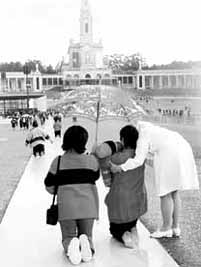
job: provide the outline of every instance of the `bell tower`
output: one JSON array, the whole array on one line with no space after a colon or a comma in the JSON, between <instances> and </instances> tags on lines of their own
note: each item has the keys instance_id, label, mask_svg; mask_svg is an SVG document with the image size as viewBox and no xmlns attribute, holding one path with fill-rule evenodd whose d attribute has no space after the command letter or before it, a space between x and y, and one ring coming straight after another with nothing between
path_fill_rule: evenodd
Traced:
<instances>
[{"instance_id":1,"label":"bell tower","mask_svg":"<svg viewBox=\"0 0 201 267\"><path fill-rule=\"evenodd\" d=\"M88 82L92 84L96 81L102 77L109 78L112 74L111 70L107 68L103 61L103 46L101 41L97 42L94 42L93 37L93 26L92 11L90 5L90 0L79 0L80 4L81 4L80 9L80 16L79 20L80 26L80 31L79 35L80 39L78 43L72 40L70 42L69 49L68 47L69 63L63 64L62 71L65 78L68 82L68 84L72 83L73 84L79 84L79 80L83 81L80 83Z\"/></svg>"},{"instance_id":2,"label":"bell tower","mask_svg":"<svg viewBox=\"0 0 201 267\"><path fill-rule=\"evenodd\" d=\"M83 44L90 44L93 42L92 25L92 17L90 8L88 0L81 0L82 2L81 1L80 19L80 43Z\"/></svg>"}]
</instances>

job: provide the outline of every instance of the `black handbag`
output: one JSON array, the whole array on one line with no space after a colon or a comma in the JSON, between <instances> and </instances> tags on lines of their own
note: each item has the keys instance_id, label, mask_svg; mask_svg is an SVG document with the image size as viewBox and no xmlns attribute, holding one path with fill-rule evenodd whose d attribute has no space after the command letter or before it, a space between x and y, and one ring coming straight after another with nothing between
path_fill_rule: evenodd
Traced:
<instances>
[{"instance_id":1,"label":"black handbag","mask_svg":"<svg viewBox=\"0 0 201 267\"><path fill-rule=\"evenodd\" d=\"M49 209L47 209L46 216L46 224L52 225L56 225L58 221L58 206L59 205L55 204L55 199L57 194L58 186L59 185L55 185L53 199L52 203ZM57 167L57 171L56 174L58 174L60 163L61 156L59 156L58 161Z\"/></svg>"}]
</instances>

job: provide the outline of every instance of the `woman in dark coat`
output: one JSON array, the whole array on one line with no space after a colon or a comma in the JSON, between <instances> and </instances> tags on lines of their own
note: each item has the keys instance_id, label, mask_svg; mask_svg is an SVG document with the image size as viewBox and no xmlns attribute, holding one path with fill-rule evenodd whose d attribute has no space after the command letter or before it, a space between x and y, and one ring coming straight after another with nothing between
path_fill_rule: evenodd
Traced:
<instances>
[{"instance_id":1,"label":"woman in dark coat","mask_svg":"<svg viewBox=\"0 0 201 267\"><path fill-rule=\"evenodd\" d=\"M136 227L137 221L147 210L147 195L144 180L144 163L143 165L135 169L120 173L112 174L110 189L106 197L105 202L107 206L110 225L110 233L119 241L123 243L126 247L133 248L138 244L138 237ZM124 147L122 151L115 152L115 148L111 141L105 143L101 145L96 149L95 153L100 159L100 164L104 180L107 174L107 186L108 184L108 176L110 164L109 161L117 165L121 165L130 158L134 158L135 154L136 145L138 137L138 131L131 125L127 125L120 130L120 139ZM107 158L105 153L106 150L112 155ZM111 149L106 148L107 144ZM100 157L104 154L104 159ZM105 158L105 164L103 161Z\"/></svg>"}]
</instances>

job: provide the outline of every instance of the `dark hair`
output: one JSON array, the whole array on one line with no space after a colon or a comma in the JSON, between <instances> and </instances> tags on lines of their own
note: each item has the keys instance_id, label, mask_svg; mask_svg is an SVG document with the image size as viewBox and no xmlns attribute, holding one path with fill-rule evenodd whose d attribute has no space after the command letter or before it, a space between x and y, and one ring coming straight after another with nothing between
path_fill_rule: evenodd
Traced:
<instances>
[{"instance_id":1,"label":"dark hair","mask_svg":"<svg viewBox=\"0 0 201 267\"><path fill-rule=\"evenodd\" d=\"M65 151L75 150L76 152L80 154L85 152L86 148L85 147L88 140L88 133L86 129L81 126L76 125L68 128L64 134L62 148Z\"/></svg>"},{"instance_id":2,"label":"dark hair","mask_svg":"<svg viewBox=\"0 0 201 267\"><path fill-rule=\"evenodd\" d=\"M125 148L129 148L136 149L137 142L139 134L137 129L132 125L128 125L124 127L120 130L120 140L124 139L124 146Z\"/></svg>"},{"instance_id":3,"label":"dark hair","mask_svg":"<svg viewBox=\"0 0 201 267\"><path fill-rule=\"evenodd\" d=\"M32 124L33 127L38 127L38 123L35 119Z\"/></svg>"}]
</instances>

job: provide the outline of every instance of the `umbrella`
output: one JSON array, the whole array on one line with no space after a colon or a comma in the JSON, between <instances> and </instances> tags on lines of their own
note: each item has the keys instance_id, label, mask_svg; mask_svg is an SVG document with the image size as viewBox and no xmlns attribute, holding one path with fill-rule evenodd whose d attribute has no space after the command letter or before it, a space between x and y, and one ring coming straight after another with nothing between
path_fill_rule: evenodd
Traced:
<instances>
[{"instance_id":1,"label":"umbrella","mask_svg":"<svg viewBox=\"0 0 201 267\"><path fill-rule=\"evenodd\" d=\"M101 121L111 119L122 120L130 122L135 119L137 120L142 118L146 114L144 110L138 105L132 97L132 95L122 90L121 88L112 86L99 85L97 86L81 86L80 88L73 90L65 96L62 105L61 103L57 106L61 109L68 111L66 115L69 116L79 116L86 117L95 122L96 126L95 143L97 143L98 135L98 126Z\"/></svg>"}]
</instances>

